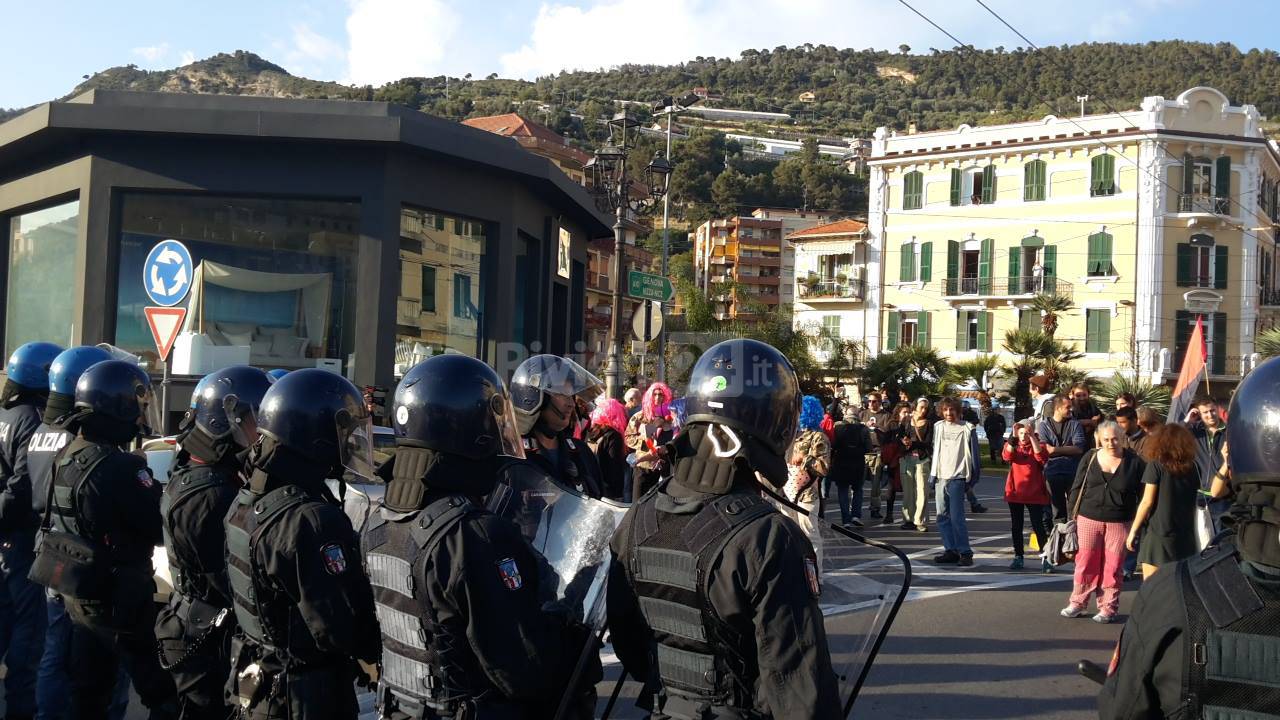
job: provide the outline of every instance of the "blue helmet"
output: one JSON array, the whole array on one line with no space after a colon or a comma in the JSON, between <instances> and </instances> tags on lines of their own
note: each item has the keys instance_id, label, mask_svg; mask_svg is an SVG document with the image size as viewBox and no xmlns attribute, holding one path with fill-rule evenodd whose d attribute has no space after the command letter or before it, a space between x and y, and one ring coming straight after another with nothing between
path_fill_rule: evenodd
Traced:
<instances>
[{"instance_id":1,"label":"blue helmet","mask_svg":"<svg viewBox=\"0 0 1280 720\"><path fill-rule=\"evenodd\" d=\"M99 418L133 426L153 408L151 382L149 377L138 365L126 361L113 359L94 364L82 373L77 383L75 393L75 407Z\"/></svg>"},{"instance_id":2,"label":"blue helmet","mask_svg":"<svg viewBox=\"0 0 1280 720\"><path fill-rule=\"evenodd\" d=\"M48 377L48 387L50 392L74 397L76 385L82 373L91 366L99 362L112 359L111 355L104 350L94 346L78 346L63 351L55 357L50 367Z\"/></svg>"},{"instance_id":3,"label":"blue helmet","mask_svg":"<svg viewBox=\"0 0 1280 720\"><path fill-rule=\"evenodd\" d=\"M276 368L265 372L273 381L279 380L289 373L289 371L281 368Z\"/></svg>"},{"instance_id":4,"label":"blue helmet","mask_svg":"<svg viewBox=\"0 0 1280 720\"><path fill-rule=\"evenodd\" d=\"M240 432L240 420L247 414L256 414L264 396L274 381L268 374L260 369L245 365L238 365L225 368L205 376L197 385L193 393L187 422L200 430L212 440L218 440L230 435L241 447L250 447L256 438L249 437Z\"/></svg>"},{"instance_id":5,"label":"blue helmet","mask_svg":"<svg viewBox=\"0 0 1280 720\"><path fill-rule=\"evenodd\" d=\"M50 368L54 360L63 350L60 346L47 342L29 342L18 347L8 359L6 373L9 381L26 389L44 391L48 389Z\"/></svg>"}]
</instances>

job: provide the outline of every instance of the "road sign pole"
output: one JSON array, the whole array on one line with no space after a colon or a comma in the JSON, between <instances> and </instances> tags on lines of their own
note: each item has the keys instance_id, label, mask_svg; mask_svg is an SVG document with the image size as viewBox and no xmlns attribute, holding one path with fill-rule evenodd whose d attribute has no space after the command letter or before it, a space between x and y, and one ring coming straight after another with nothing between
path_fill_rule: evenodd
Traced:
<instances>
[{"instance_id":1,"label":"road sign pole","mask_svg":"<svg viewBox=\"0 0 1280 720\"><path fill-rule=\"evenodd\" d=\"M168 436L169 408L170 368L170 358L166 357L163 362L163 371L161 385L160 402L161 406L160 421L161 426L159 429L161 436Z\"/></svg>"}]
</instances>

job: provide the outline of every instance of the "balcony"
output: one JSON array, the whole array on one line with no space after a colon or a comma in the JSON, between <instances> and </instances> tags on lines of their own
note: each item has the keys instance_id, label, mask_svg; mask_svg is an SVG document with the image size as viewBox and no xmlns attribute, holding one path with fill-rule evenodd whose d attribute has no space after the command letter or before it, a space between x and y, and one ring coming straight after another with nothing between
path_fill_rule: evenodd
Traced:
<instances>
[{"instance_id":1,"label":"balcony","mask_svg":"<svg viewBox=\"0 0 1280 720\"><path fill-rule=\"evenodd\" d=\"M945 298L1031 298L1038 294L1054 294L1070 298L1073 291L1071 283L1053 276L1037 277L1031 276L1005 277L989 278L967 277L943 279L940 284L942 293Z\"/></svg>"},{"instance_id":2,"label":"balcony","mask_svg":"<svg viewBox=\"0 0 1280 720\"><path fill-rule=\"evenodd\" d=\"M866 285L864 279L853 279L842 282L838 280L823 280L810 284L800 284L800 299L807 304L830 302L862 301L866 299Z\"/></svg>"},{"instance_id":3,"label":"balcony","mask_svg":"<svg viewBox=\"0 0 1280 720\"><path fill-rule=\"evenodd\" d=\"M738 255L738 262L739 266L769 267L781 267L781 257L770 257L756 256Z\"/></svg>"},{"instance_id":4,"label":"balcony","mask_svg":"<svg viewBox=\"0 0 1280 720\"><path fill-rule=\"evenodd\" d=\"M1230 216L1231 211L1229 198L1200 194L1180 194L1178 208L1179 213L1198 213Z\"/></svg>"},{"instance_id":5,"label":"balcony","mask_svg":"<svg viewBox=\"0 0 1280 720\"><path fill-rule=\"evenodd\" d=\"M421 300L417 298L410 298L401 296L397 298L397 324L409 326L418 326L421 320Z\"/></svg>"},{"instance_id":6,"label":"balcony","mask_svg":"<svg viewBox=\"0 0 1280 720\"><path fill-rule=\"evenodd\" d=\"M1280 289L1261 289L1259 292L1259 306L1266 308L1280 308Z\"/></svg>"},{"instance_id":7,"label":"balcony","mask_svg":"<svg viewBox=\"0 0 1280 720\"><path fill-rule=\"evenodd\" d=\"M780 276L776 275L752 275L743 273L739 273L736 279L740 283L759 285L768 285L777 286L780 281Z\"/></svg>"}]
</instances>

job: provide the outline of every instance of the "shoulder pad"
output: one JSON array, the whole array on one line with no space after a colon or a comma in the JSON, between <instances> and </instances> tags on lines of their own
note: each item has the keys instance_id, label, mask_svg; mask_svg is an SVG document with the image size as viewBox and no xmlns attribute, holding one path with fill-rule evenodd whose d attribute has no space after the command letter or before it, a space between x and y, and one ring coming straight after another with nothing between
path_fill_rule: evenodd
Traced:
<instances>
[{"instance_id":1,"label":"shoulder pad","mask_svg":"<svg viewBox=\"0 0 1280 720\"><path fill-rule=\"evenodd\" d=\"M1215 626L1222 628L1263 608L1263 602L1239 566L1239 557L1233 545L1224 544L1210 548L1188 560L1188 571L1191 583Z\"/></svg>"}]
</instances>

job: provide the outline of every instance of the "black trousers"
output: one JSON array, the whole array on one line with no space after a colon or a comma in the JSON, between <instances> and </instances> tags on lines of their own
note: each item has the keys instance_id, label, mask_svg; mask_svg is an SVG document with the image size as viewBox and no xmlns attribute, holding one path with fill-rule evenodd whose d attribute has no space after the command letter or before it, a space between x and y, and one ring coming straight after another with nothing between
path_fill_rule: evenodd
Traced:
<instances>
[{"instance_id":1,"label":"black trousers","mask_svg":"<svg viewBox=\"0 0 1280 720\"><path fill-rule=\"evenodd\" d=\"M1030 518L1032 527L1039 544L1043 548L1047 540L1047 536L1045 528L1045 506L1009 502L1008 506L1010 511L1013 548L1015 555L1021 558L1024 554L1023 525L1024 509Z\"/></svg>"},{"instance_id":2,"label":"black trousers","mask_svg":"<svg viewBox=\"0 0 1280 720\"><path fill-rule=\"evenodd\" d=\"M1074 481L1074 476L1055 476L1046 478L1050 488L1053 514L1051 519L1059 521L1066 521L1068 514L1067 495Z\"/></svg>"},{"instance_id":3,"label":"black trousers","mask_svg":"<svg viewBox=\"0 0 1280 720\"><path fill-rule=\"evenodd\" d=\"M144 705L152 711L152 717L176 717L177 706L174 680L159 664L154 629L157 607L152 601L143 603L125 617L110 605L68 599L66 604L72 623L70 674L72 689L71 717L81 720L106 720L111 703L119 666L123 665Z\"/></svg>"}]
</instances>

